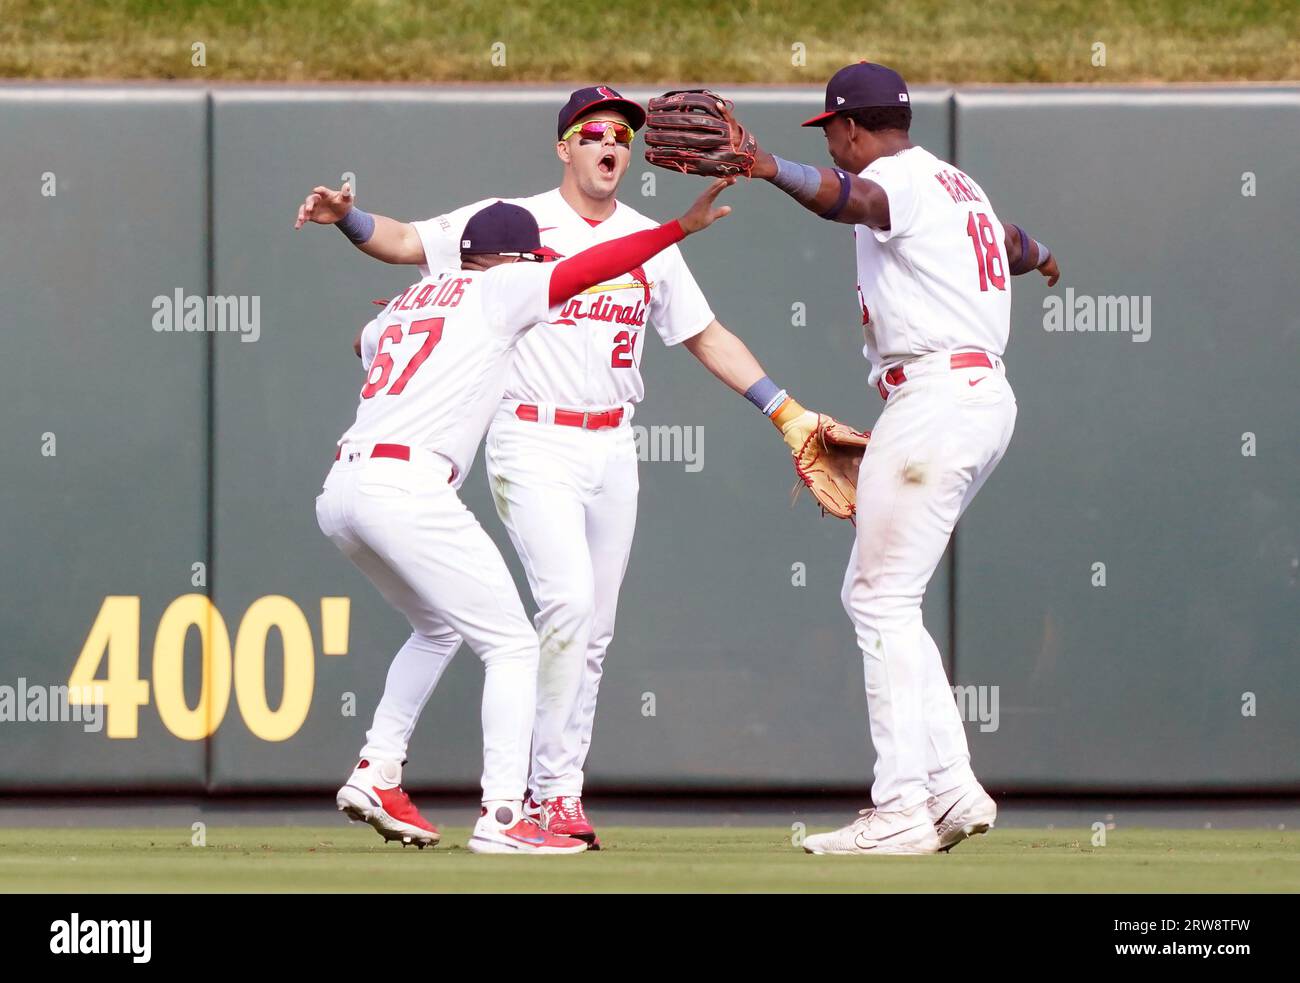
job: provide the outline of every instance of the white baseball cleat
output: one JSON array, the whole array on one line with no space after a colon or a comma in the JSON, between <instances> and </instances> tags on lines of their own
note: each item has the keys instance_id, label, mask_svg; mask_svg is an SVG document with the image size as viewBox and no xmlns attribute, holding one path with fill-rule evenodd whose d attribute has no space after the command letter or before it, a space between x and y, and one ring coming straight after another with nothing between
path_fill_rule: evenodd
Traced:
<instances>
[{"instance_id":1,"label":"white baseball cleat","mask_svg":"<svg viewBox=\"0 0 1300 983\"><path fill-rule=\"evenodd\" d=\"M929 813L940 842L940 851L947 852L964 840L972 836L983 834L994 827L997 814L996 804L979 783L958 787L932 797L928 803Z\"/></svg>"},{"instance_id":2,"label":"white baseball cleat","mask_svg":"<svg viewBox=\"0 0 1300 983\"><path fill-rule=\"evenodd\" d=\"M402 842L404 846L415 845L421 849L439 843L440 832L420 814L401 786L401 762L362 759L336 795L336 805L351 821L369 823L385 840Z\"/></svg>"},{"instance_id":3,"label":"white baseball cleat","mask_svg":"<svg viewBox=\"0 0 1300 983\"><path fill-rule=\"evenodd\" d=\"M543 809L541 803L537 801L532 792L528 790L523 801L522 812L524 818L531 820L544 827L545 827Z\"/></svg>"},{"instance_id":4,"label":"white baseball cleat","mask_svg":"<svg viewBox=\"0 0 1300 983\"><path fill-rule=\"evenodd\" d=\"M859 819L842 829L807 837L803 843L804 850L811 854L867 855L872 854L932 854L939 851L940 844L925 803L907 810L883 812L872 809L861 810Z\"/></svg>"},{"instance_id":5,"label":"white baseball cleat","mask_svg":"<svg viewBox=\"0 0 1300 983\"><path fill-rule=\"evenodd\" d=\"M520 803L497 803L484 804L467 845L469 850L477 854L508 854L557 855L581 853L588 848L587 843L577 839L548 832L532 820L523 817Z\"/></svg>"}]
</instances>

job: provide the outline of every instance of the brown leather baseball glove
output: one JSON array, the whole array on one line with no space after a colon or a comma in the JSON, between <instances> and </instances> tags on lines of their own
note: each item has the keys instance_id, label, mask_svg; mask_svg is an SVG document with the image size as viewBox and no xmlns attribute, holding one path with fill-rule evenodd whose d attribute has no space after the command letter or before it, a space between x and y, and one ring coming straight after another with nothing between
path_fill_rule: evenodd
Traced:
<instances>
[{"instance_id":1,"label":"brown leather baseball glove","mask_svg":"<svg viewBox=\"0 0 1300 983\"><path fill-rule=\"evenodd\" d=\"M803 484L812 492L823 512L844 519L852 519L856 511L856 486L859 468L871 433L858 431L824 414L818 414L815 428L810 431L800 447L792 452L795 471ZM796 486L795 495L802 489Z\"/></svg>"},{"instance_id":2,"label":"brown leather baseball glove","mask_svg":"<svg viewBox=\"0 0 1300 983\"><path fill-rule=\"evenodd\" d=\"M674 90L650 100L645 134L647 162L660 167L708 177L749 176L753 168L757 146L755 138L730 115L731 102L708 90Z\"/></svg>"}]
</instances>

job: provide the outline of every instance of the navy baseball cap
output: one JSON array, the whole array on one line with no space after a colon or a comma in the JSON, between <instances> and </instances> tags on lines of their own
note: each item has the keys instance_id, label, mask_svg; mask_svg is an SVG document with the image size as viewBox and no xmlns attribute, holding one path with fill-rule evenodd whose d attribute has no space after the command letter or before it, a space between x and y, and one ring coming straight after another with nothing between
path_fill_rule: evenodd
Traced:
<instances>
[{"instance_id":1,"label":"navy baseball cap","mask_svg":"<svg viewBox=\"0 0 1300 983\"><path fill-rule=\"evenodd\" d=\"M535 218L530 212L520 206L498 201L476 212L468 221L461 236L460 251L462 255L510 253L542 253L539 228Z\"/></svg>"},{"instance_id":2,"label":"navy baseball cap","mask_svg":"<svg viewBox=\"0 0 1300 983\"><path fill-rule=\"evenodd\" d=\"M558 118L557 137L561 137L577 118L598 108L607 107L624 115L635 132L645 124L646 115L645 110L637 103L620 95L617 91L607 86L599 85L584 88L574 91L565 105L560 111Z\"/></svg>"},{"instance_id":3,"label":"navy baseball cap","mask_svg":"<svg viewBox=\"0 0 1300 983\"><path fill-rule=\"evenodd\" d=\"M835 73L827 83L824 112L804 122L802 126L822 126L838 113L857 109L901 106L910 109L910 98L906 84L898 72L882 65L862 61L845 67Z\"/></svg>"}]
</instances>

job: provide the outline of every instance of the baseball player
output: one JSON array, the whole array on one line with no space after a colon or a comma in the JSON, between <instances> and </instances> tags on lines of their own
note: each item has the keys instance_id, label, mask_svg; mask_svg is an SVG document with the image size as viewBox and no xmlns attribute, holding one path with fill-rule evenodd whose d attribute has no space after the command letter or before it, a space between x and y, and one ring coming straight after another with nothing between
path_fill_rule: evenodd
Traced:
<instances>
[{"instance_id":1,"label":"baseball player","mask_svg":"<svg viewBox=\"0 0 1300 983\"><path fill-rule=\"evenodd\" d=\"M571 299L634 268L730 212L712 205L729 180L718 180L678 220L606 241L557 263L533 264L545 256L534 216L518 206L498 202L474 213L459 232L460 264L431 271L389 303L365 334L366 378L354 424L343 434L316 508L320 528L410 622L413 633L402 649L404 657L424 663L431 689L463 637L484 662L482 810L468 845L476 853L564 854L585 851L588 843L544 830L522 813L536 700L539 645L502 557L456 492L502 399L514 350L532 326L553 320ZM385 760L363 758L338 795L339 805L352 819L370 822L388 838L425 845L438 842L438 830L413 812ZM592 330L584 324L571 330L580 335Z\"/></svg>"},{"instance_id":2,"label":"baseball player","mask_svg":"<svg viewBox=\"0 0 1300 983\"><path fill-rule=\"evenodd\" d=\"M605 653L613 636L618 595L632 543L638 496L638 460L629 421L644 392L641 371L647 325L670 346L682 344L714 375L770 416L779 400L752 391L765 372L743 342L718 322L677 249L669 248L637 269L601 282L563 306L519 343L502 401L487 436L486 465L495 503L524 567L539 610L535 622L542 649L528 810L548 829L600 844L582 805L583 779ZM655 224L615 197L629 164L634 136L647 119L643 108L605 85L575 90L558 114L555 152L564 169L559 188L514 202L536 216L544 245L563 256ZM467 219L485 203L479 202L423 222L404 223L358 210L346 185L340 192L318 186L300 208L297 223L336 224L360 250L383 261L437 268L453 253ZM395 789L414 725L451 650L444 646L427 652L403 650L393 663L362 757L384 760Z\"/></svg>"},{"instance_id":3,"label":"baseball player","mask_svg":"<svg viewBox=\"0 0 1300 983\"><path fill-rule=\"evenodd\" d=\"M823 219L854 225L858 291L871 381L885 401L858 473L856 538L841 593L863 655L870 730L877 757L871 808L843 829L807 837L803 848L814 854L934 853L993 827L997 808L971 771L967 742L937 647L922 623L921 600L959 518L1002 458L1012 434L1018 408L1001 360L1009 335L1010 277L1037 269L1055 286L1060 270L1049 249L1015 225L1001 223L982 187L969 175L909 140L910 98L903 78L888 67L862 62L837 71L826 87L825 111L802 124L823 129L833 169L782 160L754 145L753 177L767 180ZM809 430L817 417L788 397L772 416L783 431ZM733 145L752 140L722 103L718 107L733 127Z\"/></svg>"}]
</instances>

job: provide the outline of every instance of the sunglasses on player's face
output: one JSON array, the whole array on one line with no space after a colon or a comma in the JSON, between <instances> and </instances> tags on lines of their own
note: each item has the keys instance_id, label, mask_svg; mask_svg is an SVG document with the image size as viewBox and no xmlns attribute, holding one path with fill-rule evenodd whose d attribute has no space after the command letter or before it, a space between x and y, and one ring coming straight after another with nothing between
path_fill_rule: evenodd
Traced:
<instances>
[{"instance_id":1,"label":"sunglasses on player's face","mask_svg":"<svg viewBox=\"0 0 1300 983\"><path fill-rule=\"evenodd\" d=\"M584 122L575 124L565 131L560 139L565 140L577 133L583 140L602 141L607 130L611 130L617 143L624 145L629 145L633 142L635 132L630 125L619 121L592 119Z\"/></svg>"}]
</instances>

